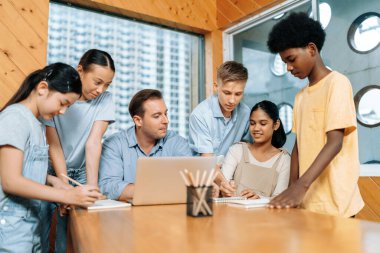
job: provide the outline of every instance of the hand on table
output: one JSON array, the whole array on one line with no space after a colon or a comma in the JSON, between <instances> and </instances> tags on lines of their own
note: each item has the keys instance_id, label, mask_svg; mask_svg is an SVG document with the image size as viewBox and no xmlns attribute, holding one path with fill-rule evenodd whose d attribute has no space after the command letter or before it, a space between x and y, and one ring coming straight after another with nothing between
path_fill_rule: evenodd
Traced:
<instances>
[{"instance_id":1,"label":"hand on table","mask_svg":"<svg viewBox=\"0 0 380 253\"><path fill-rule=\"evenodd\" d=\"M268 205L269 208L275 208L279 209L284 208L298 208L301 204L305 194L306 194L307 188L300 184L300 183L297 182L293 184L290 187L280 194L272 199Z\"/></svg>"}]
</instances>

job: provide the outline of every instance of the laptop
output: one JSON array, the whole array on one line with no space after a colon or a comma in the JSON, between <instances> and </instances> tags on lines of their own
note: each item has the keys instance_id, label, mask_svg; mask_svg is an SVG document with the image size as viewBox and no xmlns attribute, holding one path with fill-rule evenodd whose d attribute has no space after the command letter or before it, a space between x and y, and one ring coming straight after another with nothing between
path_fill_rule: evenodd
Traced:
<instances>
[{"instance_id":1,"label":"laptop","mask_svg":"<svg viewBox=\"0 0 380 253\"><path fill-rule=\"evenodd\" d=\"M147 205L170 204L175 204L186 203L186 187L184 182L180 175L179 171L186 169L194 175L198 169L202 173L206 170L209 174L215 167L216 161L216 157L154 157L148 158L142 157L137 160L136 171L136 176L134 194L134 198L130 202L134 205Z\"/></svg>"}]
</instances>

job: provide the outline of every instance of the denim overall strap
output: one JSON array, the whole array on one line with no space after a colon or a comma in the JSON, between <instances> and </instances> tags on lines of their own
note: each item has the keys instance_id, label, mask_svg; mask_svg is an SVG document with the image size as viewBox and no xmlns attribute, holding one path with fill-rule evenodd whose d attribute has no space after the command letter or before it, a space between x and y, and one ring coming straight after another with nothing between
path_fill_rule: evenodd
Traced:
<instances>
[{"instance_id":1,"label":"denim overall strap","mask_svg":"<svg viewBox=\"0 0 380 253\"><path fill-rule=\"evenodd\" d=\"M0 252L41 252L40 237L40 223L39 214L41 206L41 200L29 199L8 194L0 203ZM40 184L45 184L47 175L48 157L48 146L46 145L46 141L41 145L36 145L32 137L31 139L29 149L27 156L24 160L22 173L24 177Z\"/></svg>"}]
</instances>

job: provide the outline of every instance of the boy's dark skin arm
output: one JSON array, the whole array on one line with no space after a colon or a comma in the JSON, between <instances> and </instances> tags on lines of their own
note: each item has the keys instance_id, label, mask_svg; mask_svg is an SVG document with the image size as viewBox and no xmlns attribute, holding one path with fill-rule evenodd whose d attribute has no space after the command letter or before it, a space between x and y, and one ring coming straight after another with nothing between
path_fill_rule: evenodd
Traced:
<instances>
[{"instance_id":1,"label":"boy's dark skin arm","mask_svg":"<svg viewBox=\"0 0 380 253\"><path fill-rule=\"evenodd\" d=\"M307 191L313 182L317 179L327 166L341 150L343 141L344 133L344 129L338 129L327 132L327 141L326 143L314 161L305 173L294 183L290 183L290 187L282 193L276 197L271 200L268 207L273 208L295 208L300 206L305 195ZM293 148L292 156L292 163L294 163L293 156L296 156L295 150ZM298 168L298 158L296 163ZM296 167L292 165L292 170ZM298 150L297 152L297 158L298 156Z\"/></svg>"},{"instance_id":2,"label":"boy's dark skin arm","mask_svg":"<svg viewBox=\"0 0 380 253\"><path fill-rule=\"evenodd\" d=\"M298 153L297 141L296 139L291 155L291 163L290 172L289 185L287 186L290 186L296 182L298 180L299 176L299 170Z\"/></svg>"}]
</instances>

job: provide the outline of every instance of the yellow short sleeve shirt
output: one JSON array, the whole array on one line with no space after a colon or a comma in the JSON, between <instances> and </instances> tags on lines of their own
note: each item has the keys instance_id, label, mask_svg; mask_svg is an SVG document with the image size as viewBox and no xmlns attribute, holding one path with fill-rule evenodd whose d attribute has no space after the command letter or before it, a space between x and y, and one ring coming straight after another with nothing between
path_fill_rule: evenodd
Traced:
<instances>
[{"instance_id":1,"label":"yellow short sleeve shirt","mask_svg":"<svg viewBox=\"0 0 380 253\"><path fill-rule=\"evenodd\" d=\"M364 205L357 184L360 166L359 164L358 143L356 124L356 116L355 109L350 81L343 75L334 71L312 86L303 88L296 96L294 105L293 122L293 131L296 135L299 159L299 172L300 176L308 169L322 149L327 140L327 132L336 129L344 129L343 145L341 150L321 174L313 183L306 194L302 205L306 209L317 212L349 217L358 213Z\"/></svg>"}]
</instances>

